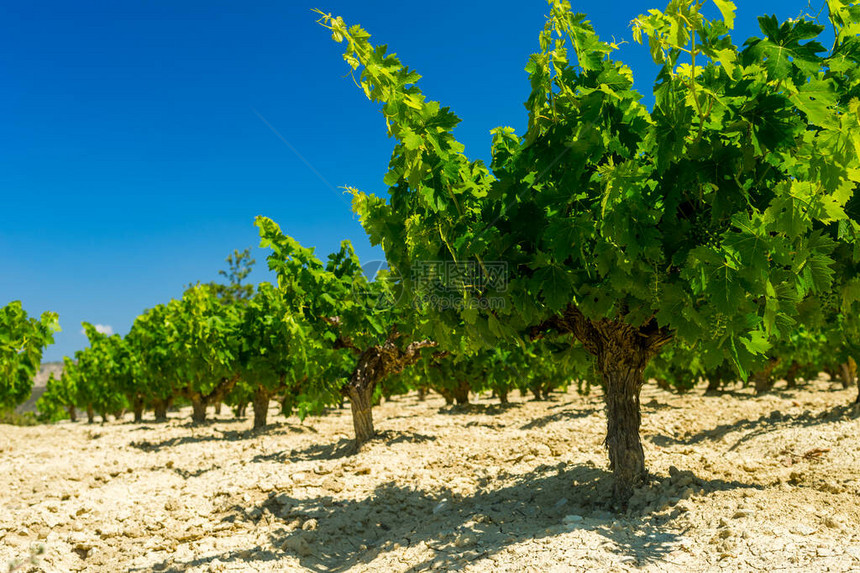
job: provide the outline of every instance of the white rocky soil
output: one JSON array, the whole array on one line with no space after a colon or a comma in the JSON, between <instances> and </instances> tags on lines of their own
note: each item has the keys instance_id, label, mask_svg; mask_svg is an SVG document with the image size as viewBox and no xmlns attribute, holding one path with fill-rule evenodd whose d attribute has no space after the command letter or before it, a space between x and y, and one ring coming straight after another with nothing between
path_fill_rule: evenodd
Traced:
<instances>
[{"instance_id":1,"label":"white rocky soil","mask_svg":"<svg viewBox=\"0 0 860 573\"><path fill-rule=\"evenodd\" d=\"M649 385L643 393L643 436L652 483L638 490L626 512L614 514L609 503L611 480L602 444L605 422L600 395L555 394L549 402L520 401L502 409L487 397L468 407L448 407L435 395L420 403L414 394L384 403L374 410L380 437L355 455L350 455L351 422L347 408L301 422L269 414L276 423L263 432L251 431L251 420L232 420L229 412L201 427L190 426L190 409L176 412L167 424L120 422L90 425L83 422L31 427L0 426L0 572L16 559L22 571L419 571L423 570L508 571L860 571L860 417L850 404L855 395L821 379L798 390L754 397L746 390L720 396L672 395Z\"/></svg>"}]
</instances>

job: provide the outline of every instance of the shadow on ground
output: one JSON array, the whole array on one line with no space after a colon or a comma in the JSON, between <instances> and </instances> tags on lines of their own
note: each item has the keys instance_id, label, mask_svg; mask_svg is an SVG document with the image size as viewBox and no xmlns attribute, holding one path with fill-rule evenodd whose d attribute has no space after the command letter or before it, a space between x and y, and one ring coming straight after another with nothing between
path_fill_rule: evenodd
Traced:
<instances>
[{"instance_id":1,"label":"shadow on ground","mask_svg":"<svg viewBox=\"0 0 860 573\"><path fill-rule=\"evenodd\" d=\"M316 444L303 448L257 455L251 461L256 462L276 462L281 463L305 461L335 460L357 454L354 438L340 438L337 442L328 444ZM371 442L384 442L386 446L390 446L401 443L421 443L429 441L436 441L436 437L415 432L405 431L387 430L378 433Z\"/></svg>"},{"instance_id":2,"label":"shadow on ground","mask_svg":"<svg viewBox=\"0 0 860 573\"><path fill-rule=\"evenodd\" d=\"M259 454L253 457L252 461L255 463L264 462L273 462L282 463L315 460L333 460L343 458L352 455L356 453L355 443L353 439L347 438L340 438L337 442L324 444L314 444L305 448L281 451L265 454Z\"/></svg>"},{"instance_id":3,"label":"shadow on ground","mask_svg":"<svg viewBox=\"0 0 860 573\"><path fill-rule=\"evenodd\" d=\"M495 403L491 404L470 403L466 404L445 405L438 410L438 414L455 415L474 415L478 414L491 415L498 415L510 410L518 409L523 406L523 402L510 402L506 404Z\"/></svg>"},{"instance_id":4,"label":"shadow on ground","mask_svg":"<svg viewBox=\"0 0 860 573\"><path fill-rule=\"evenodd\" d=\"M591 407L593 408L582 408L574 410L562 410L553 414L537 418L521 426L520 430L528 430L538 428L542 428L550 424L562 421L585 418L604 412L602 408Z\"/></svg>"},{"instance_id":5,"label":"shadow on ground","mask_svg":"<svg viewBox=\"0 0 860 573\"><path fill-rule=\"evenodd\" d=\"M828 410L817 412L805 411L799 414L793 415L784 414L777 409L756 419L746 419L708 429L680 438L659 434L648 438L651 442L661 447L683 444L691 445L706 442L718 441L728 434L734 432L745 432L743 436L730 447L730 452L749 440L771 432L792 427L810 427L843 419L856 419L860 414L860 410L853 405L841 405Z\"/></svg>"},{"instance_id":6,"label":"shadow on ground","mask_svg":"<svg viewBox=\"0 0 860 573\"><path fill-rule=\"evenodd\" d=\"M186 424L182 426L212 433L202 433L195 435L176 437L160 441L140 440L130 442L129 446L148 452L189 444L208 442L237 441L256 438L261 435L287 435L299 433L318 433L313 427L282 422L276 424L272 424L260 429L232 430L221 430L209 425L196 425Z\"/></svg>"},{"instance_id":7,"label":"shadow on ground","mask_svg":"<svg viewBox=\"0 0 860 573\"><path fill-rule=\"evenodd\" d=\"M647 510L629 511L621 518L609 511L612 486L611 473L588 466L567 468L561 465L540 467L497 489L490 484L473 495L462 496L444 488L430 492L389 482L379 485L369 496L354 501L325 496L308 499L293 497L288 491L272 492L268 500L254 508L234 506L224 511L222 522L248 520L250 515L273 526L266 547L256 546L187 561L169 559L138 571L182 571L218 560L223 563L273 563L292 554L305 569L321 572L343 572L368 563L400 544L411 564L408 571L459 570L467 562L497 554L513 544L560 535L575 529L591 531L603 540L599 543L632 565L658 564L679 544L679 535L667 527L681 512L680 508L658 514ZM760 486L719 480L693 480L708 492ZM566 526L563 517L573 514L585 517L582 521Z\"/></svg>"}]
</instances>

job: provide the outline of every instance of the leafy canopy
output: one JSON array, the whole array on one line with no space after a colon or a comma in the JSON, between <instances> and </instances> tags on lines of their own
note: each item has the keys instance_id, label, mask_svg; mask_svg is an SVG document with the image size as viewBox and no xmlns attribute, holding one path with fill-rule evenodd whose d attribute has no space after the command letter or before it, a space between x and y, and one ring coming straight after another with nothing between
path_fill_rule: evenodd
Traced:
<instances>
[{"instance_id":1,"label":"leafy canopy","mask_svg":"<svg viewBox=\"0 0 860 573\"><path fill-rule=\"evenodd\" d=\"M29 317L23 309L20 301L14 301L0 308L0 409L14 408L28 399L31 392L33 380L39 369L44 348L54 342L54 334L60 330L57 313L44 312L39 319Z\"/></svg>"},{"instance_id":2,"label":"leafy canopy","mask_svg":"<svg viewBox=\"0 0 860 573\"><path fill-rule=\"evenodd\" d=\"M835 242L854 242L860 228L844 211L860 179L860 131L858 89L857 6L845 1L829 1L832 19L839 22L837 40L829 52L814 40L824 27L803 19L779 23L772 17L760 18L761 36L736 46L731 37L735 5L725 0L715 2L723 18L711 20L702 15L702 1L673 0L664 11L654 10L633 20L634 38L647 41L657 68L654 108L646 109L633 87L633 70L612 58L616 45L601 41L584 15L573 13L567 0L550 0L547 24L539 36L540 50L529 58L528 130L520 136L507 126L492 130L492 165L469 160L451 132L460 120L447 108L426 98L416 84L420 77L383 46L371 44L368 32L325 13L320 20L346 48L344 56L368 98L381 104L389 135L397 140L384 182L389 186L389 200L354 190L354 207L373 243L381 245L412 300L421 287L410 280L410 268L422 261L476 261L485 270L489 261L504 261L511 276L504 291L463 292L463 297L503 297L506 304L492 312L465 306L461 312L438 314L453 328L462 321L477 344L522 332L574 307L591 321L612 320L641 329L660 328L688 346L704 347L714 365L729 357L744 374L771 345L795 326L800 301L832 290Z\"/></svg>"}]
</instances>

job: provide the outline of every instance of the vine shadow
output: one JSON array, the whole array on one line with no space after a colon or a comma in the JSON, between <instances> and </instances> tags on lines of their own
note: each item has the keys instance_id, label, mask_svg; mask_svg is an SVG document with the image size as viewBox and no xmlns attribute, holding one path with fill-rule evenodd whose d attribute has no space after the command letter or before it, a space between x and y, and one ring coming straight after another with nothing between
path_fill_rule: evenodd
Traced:
<instances>
[{"instance_id":1,"label":"vine shadow","mask_svg":"<svg viewBox=\"0 0 860 573\"><path fill-rule=\"evenodd\" d=\"M319 433L313 427L282 422L268 425L264 428L236 430L220 430L210 426L191 425L187 427L212 430L212 434L188 435L165 439L160 441L138 440L130 442L130 446L143 451L152 452L183 445L209 442L238 441L252 439L262 435L289 435L299 433Z\"/></svg>"},{"instance_id":2,"label":"vine shadow","mask_svg":"<svg viewBox=\"0 0 860 573\"><path fill-rule=\"evenodd\" d=\"M313 444L304 448L281 451L268 454L261 454L255 455L252 459L253 463L264 462L273 462L284 463L289 462L335 460L354 455L357 451L355 445L355 440L351 438L340 438L337 442L324 444Z\"/></svg>"},{"instance_id":3,"label":"vine shadow","mask_svg":"<svg viewBox=\"0 0 860 573\"><path fill-rule=\"evenodd\" d=\"M499 415L508 411L518 409L522 407L525 402L509 402L505 404L498 403L484 404L471 402L466 404L445 405L436 410L439 414L456 416L457 415L485 415L494 416Z\"/></svg>"},{"instance_id":4,"label":"vine shadow","mask_svg":"<svg viewBox=\"0 0 860 573\"><path fill-rule=\"evenodd\" d=\"M459 570L466 562L495 555L514 543L551 537L577 530L592 532L610 543L612 553L635 566L659 565L680 544L680 535L664 528L681 514L681 509L658 515L646 509L619 515L611 512L612 475L604 470L592 467L540 466L510 484L494 489L480 489L472 495L460 495L447 488L430 491L389 482L381 484L363 499L341 499L326 495L309 499L294 497L287 491L271 493L268 499L249 512L273 525L266 544L180 562L170 559L136 571L182 571L218 560L222 563L272 563L288 557L297 558L302 567L315 572L340 573L361 566L369 566L377 557L394 549L396 544L421 551L408 571ZM756 485L718 480L696 480L710 492L744 487L761 488ZM249 509L238 505L224 511L223 522L248 519ZM582 516L582 520L566 523L563 518L572 514Z\"/></svg>"},{"instance_id":5,"label":"vine shadow","mask_svg":"<svg viewBox=\"0 0 860 573\"><path fill-rule=\"evenodd\" d=\"M520 430L529 430L538 428L542 428L553 423L577 419L586 418L603 412L603 408L590 407L588 408L573 410L564 410L545 416L533 420L521 426Z\"/></svg>"},{"instance_id":6,"label":"vine shadow","mask_svg":"<svg viewBox=\"0 0 860 573\"><path fill-rule=\"evenodd\" d=\"M387 446L402 443L410 443L415 444L428 442L437 440L437 436L422 434L415 432L400 430L385 430L379 432L374 439L384 441Z\"/></svg>"},{"instance_id":7,"label":"vine shadow","mask_svg":"<svg viewBox=\"0 0 860 573\"><path fill-rule=\"evenodd\" d=\"M710 429L705 429L685 438L677 438L663 434L659 434L649 437L650 441L661 447L683 444L690 445L705 442L713 442L718 441L731 432L741 431L748 432L728 449L732 451L745 442L756 437L775 431L799 426L804 427L812 427L842 419L857 419L860 415L860 410L851 404L844 404L818 413L807 411L794 415L784 414L779 410L772 410L769 414L763 415L756 419L744 419L728 424L722 424Z\"/></svg>"},{"instance_id":8,"label":"vine shadow","mask_svg":"<svg viewBox=\"0 0 860 573\"><path fill-rule=\"evenodd\" d=\"M355 445L355 439L343 437L336 442L325 444L315 444L302 448L264 454L259 454L253 457L252 462L276 462L280 463L310 461L320 461L340 459L354 455L359 451ZM423 443L437 440L435 436L400 430L385 430L380 432L368 443L383 442L388 446L401 443Z\"/></svg>"}]
</instances>

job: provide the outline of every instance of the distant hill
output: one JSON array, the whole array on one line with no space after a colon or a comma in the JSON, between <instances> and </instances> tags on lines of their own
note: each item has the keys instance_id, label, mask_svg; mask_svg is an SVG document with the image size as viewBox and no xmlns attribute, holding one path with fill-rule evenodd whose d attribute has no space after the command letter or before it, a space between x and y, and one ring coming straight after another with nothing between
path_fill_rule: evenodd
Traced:
<instances>
[{"instance_id":1,"label":"distant hill","mask_svg":"<svg viewBox=\"0 0 860 573\"><path fill-rule=\"evenodd\" d=\"M36 402L44 392L48 380L52 372L57 379L63 371L63 362L46 362L41 364L40 372L36 375L31 396L27 401L16 409L16 413L36 412Z\"/></svg>"}]
</instances>

